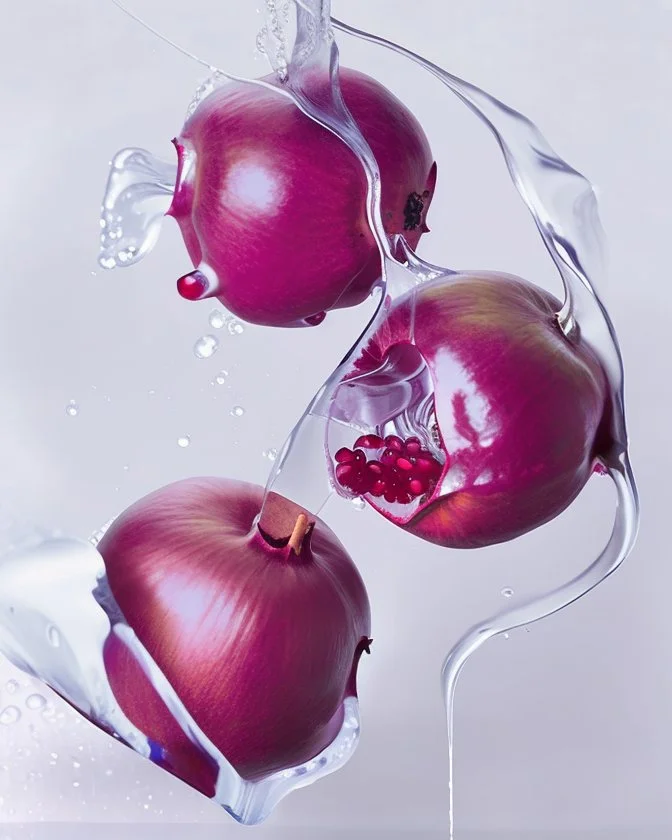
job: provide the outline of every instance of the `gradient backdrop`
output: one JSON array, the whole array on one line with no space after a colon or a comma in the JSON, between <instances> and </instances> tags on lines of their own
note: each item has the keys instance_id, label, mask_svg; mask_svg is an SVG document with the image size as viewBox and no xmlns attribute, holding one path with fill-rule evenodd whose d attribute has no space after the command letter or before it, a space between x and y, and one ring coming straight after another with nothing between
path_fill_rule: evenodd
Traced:
<instances>
[{"instance_id":1,"label":"gradient backdrop","mask_svg":"<svg viewBox=\"0 0 672 840\"><path fill-rule=\"evenodd\" d=\"M672 834L669 757L672 751L672 572L669 567L670 380L672 289L669 273L672 122L672 2L668 0L367 0L334 0L335 15L398 41L484 88L534 119L559 153L596 183L610 250L610 278L601 290L616 325L625 357L632 455L644 507L640 540L630 560L598 590L560 615L487 644L463 671L456 704L456 822L459 836L574 838L600 828L593 837L666 837ZM299 413L367 320L370 306L330 316L318 330L285 331L248 327L239 336L209 328L210 302L187 304L174 292L174 281L191 267L174 223L168 221L155 252L136 268L106 272L97 267L98 210L110 155L125 145L143 146L172 159L170 140L180 129L184 110L206 71L145 31L106 0L0 0L1 158L0 231L3 277L0 287L1 490L38 521L83 537L149 489L186 475L218 473L263 483L271 463L263 452L281 446ZM94 729L5 662L0 662L0 710L11 704L23 710L19 721L0 727L0 838L167 837L351 838L379 836L445 836L447 817L446 737L438 674L445 653L470 624L504 605L503 587L515 590L511 602L565 581L591 561L609 533L614 497L609 482L595 479L563 517L512 544L475 552L451 552L416 541L370 513L334 500L324 514L359 564L372 596L375 646L360 671L363 730L360 748L345 769L287 798L261 829L241 829L219 808ZM491 268L517 273L559 292L558 280L488 131L438 83L398 57L341 37L342 62L375 74L411 106L429 134L439 165L439 183L421 252L428 260L459 268ZM128 0L128 5L185 47L234 72L260 76L267 67L252 51L259 20L253 0ZM198 360L191 349L200 335L213 332L221 344L211 359ZM229 372L224 385L211 384L221 369ZM65 411L70 399L80 406L74 418ZM237 404L246 410L240 419L229 414ZM86 822L130 824L87 828Z\"/></svg>"}]
</instances>

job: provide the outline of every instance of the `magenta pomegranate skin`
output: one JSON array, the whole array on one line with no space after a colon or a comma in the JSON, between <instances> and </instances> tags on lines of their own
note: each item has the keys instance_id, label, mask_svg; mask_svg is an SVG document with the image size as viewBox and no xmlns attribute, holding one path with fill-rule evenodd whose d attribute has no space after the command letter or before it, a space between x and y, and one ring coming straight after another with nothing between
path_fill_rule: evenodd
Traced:
<instances>
[{"instance_id":1,"label":"magenta pomegranate skin","mask_svg":"<svg viewBox=\"0 0 672 840\"><path fill-rule=\"evenodd\" d=\"M334 740L343 723L343 700L356 694L356 674L359 658L370 642L370 608L365 586L354 564L332 531L319 519L299 533L298 553L287 540L263 536L254 522L263 501L262 487L220 478L198 478L170 484L135 503L115 521L98 544L112 592L124 616L203 732L245 779L256 780L313 758ZM214 795L217 769L213 761L190 742L124 644L111 635L105 647L105 663L111 686L124 713L162 752L161 765L209 797ZM275 497L281 508L285 500Z\"/></svg>"},{"instance_id":2,"label":"magenta pomegranate skin","mask_svg":"<svg viewBox=\"0 0 672 840\"><path fill-rule=\"evenodd\" d=\"M376 370L389 353L419 352L427 363L433 385L436 428L428 430L436 445L433 454L416 439L362 437L336 454L336 479L365 499L394 523L428 541L451 548L474 548L511 540L553 519L573 501L595 469L600 453L606 456L609 403L607 378L594 352L578 336L566 337L555 318L562 305L547 292L518 277L492 272L457 274L427 282L396 302L356 363L357 373ZM404 505L416 503L412 511L404 514ZM414 350L409 340L412 323Z\"/></svg>"},{"instance_id":3,"label":"magenta pomegranate skin","mask_svg":"<svg viewBox=\"0 0 672 840\"><path fill-rule=\"evenodd\" d=\"M203 269L179 279L178 291L189 300L215 296L232 312L248 322L273 326L302 326L320 323L326 310L356 305L366 298L381 274L380 256L366 218L367 179L359 159L341 140L306 116L287 97L256 85L232 82L208 95L187 122L175 143L178 153L178 180L170 214L177 220L193 264ZM340 70L342 95L379 165L382 187L381 214L387 234L401 233L415 249L426 227L425 218L435 188L436 168L427 139L415 116L388 90L369 76L349 69Z\"/></svg>"}]
</instances>

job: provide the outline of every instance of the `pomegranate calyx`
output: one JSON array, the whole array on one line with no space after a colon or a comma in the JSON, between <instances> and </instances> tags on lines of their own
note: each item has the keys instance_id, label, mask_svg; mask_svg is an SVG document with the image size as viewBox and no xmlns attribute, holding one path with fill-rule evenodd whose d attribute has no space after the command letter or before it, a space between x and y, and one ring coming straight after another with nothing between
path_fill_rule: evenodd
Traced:
<instances>
[{"instance_id":1,"label":"pomegranate calyx","mask_svg":"<svg viewBox=\"0 0 672 840\"><path fill-rule=\"evenodd\" d=\"M404 215L404 230L416 230L422 224L426 198L428 197L428 190L421 194L414 192L409 194L403 211Z\"/></svg>"}]
</instances>

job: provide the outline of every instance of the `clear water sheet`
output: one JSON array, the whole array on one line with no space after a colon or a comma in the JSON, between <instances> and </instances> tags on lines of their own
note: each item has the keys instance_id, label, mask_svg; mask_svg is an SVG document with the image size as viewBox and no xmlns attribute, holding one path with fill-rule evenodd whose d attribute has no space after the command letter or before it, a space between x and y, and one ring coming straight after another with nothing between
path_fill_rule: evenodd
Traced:
<instances>
[{"instance_id":1,"label":"clear water sheet","mask_svg":"<svg viewBox=\"0 0 672 840\"><path fill-rule=\"evenodd\" d=\"M613 408L612 449L604 465L615 484L617 503L613 532L603 552L578 577L558 589L499 614L470 629L447 656L442 676L449 731L449 758L452 765L452 709L456 681L467 658L488 638L560 610L593 588L618 567L633 546L638 522L637 495L628 457L620 352L609 316L596 291L602 270L602 237L594 192L587 180L558 157L530 121L482 91L399 46L331 19L329 2L267 0L265 24L256 41L276 71L274 80L248 83L264 85L293 100L304 113L336 134L356 153L368 177L368 219L383 260L379 307L365 331L304 412L274 465L267 486L317 514L331 494L352 497L337 481L334 456L340 445L362 434L414 433L439 460L437 448L432 449L433 387L420 354L388 360L373 376L355 377L358 357L393 305L406 303L409 311L407 341L414 345L414 302L418 287L455 275L454 270L425 263L399 239L387 240L380 213L380 176L375 160L341 99L338 81L338 52L334 29L398 52L421 66L457 95L494 134L515 186L529 210L564 283L565 299L557 320L570 341L577 329L598 355L609 378ZM124 620L110 595L95 539L50 539L27 526L17 527L0 565L2 625L0 648L18 666L42 679L83 712L142 754L160 762L152 746L119 710L102 668L101 645L112 631L130 647L188 737L215 760L220 769L215 799L240 822L251 823L262 821L285 794L342 766L355 748L360 724L354 699L346 710L343 729L333 744L310 762L255 783L245 782L200 730ZM129 266L145 256L155 243L177 179L177 168L142 150L125 149L114 158L103 203L100 264L105 267ZM212 78L198 92L188 113L215 87L237 77L212 67ZM456 480L446 468L428 492L439 493ZM53 588L66 578L79 582L63 598L53 599ZM21 582L45 568L39 588L28 590ZM349 400L347 391L355 382L361 399ZM409 511L390 510L402 519ZM452 834L452 772L450 804Z\"/></svg>"}]
</instances>

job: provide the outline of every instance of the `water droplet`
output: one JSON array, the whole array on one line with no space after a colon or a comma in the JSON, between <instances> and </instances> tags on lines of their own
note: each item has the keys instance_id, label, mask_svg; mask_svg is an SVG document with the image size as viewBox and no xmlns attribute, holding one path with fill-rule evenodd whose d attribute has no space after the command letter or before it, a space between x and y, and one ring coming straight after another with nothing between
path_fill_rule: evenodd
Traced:
<instances>
[{"instance_id":1,"label":"water droplet","mask_svg":"<svg viewBox=\"0 0 672 840\"><path fill-rule=\"evenodd\" d=\"M5 725L11 725L17 722L21 717L21 712L19 708L15 706L6 706L0 713L0 724Z\"/></svg>"},{"instance_id":2,"label":"water droplet","mask_svg":"<svg viewBox=\"0 0 672 840\"><path fill-rule=\"evenodd\" d=\"M205 335L198 339L195 344L193 350L195 356L200 359L206 359L212 357L219 347L219 343L216 337L211 335Z\"/></svg>"},{"instance_id":3,"label":"water droplet","mask_svg":"<svg viewBox=\"0 0 672 840\"><path fill-rule=\"evenodd\" d=\"M78 415L79 409L78 405L75 400L70 400L67 404L65 410L67 415L73 417Z\"/></svg>"},{"instance_id":4,"label":"water droplet","mask_svg":"<svg viewBox=\"0 0 672 840\"><path fill-rule=\"evenodd\" d=\"M177 441L178 447L185 448L189 446L191 442L191 439L189 435L178 437Z\"/></svg>"},{"instance_id":5,"label":"water droplet","mask_svg":"<svg viewBox=\"0 0 672 840\"><path fill-rule=\"evenodd\" d=\"M60 647L60 634L58 630L55 626L51 625L47 629L47 639L49 644L53 647Z\"/></svg>"},{"instance_id":6,"label":"water droplet","mask_svg":"<svg viewBox=\"0 0 672 840\"><path fill-rule=\"evenodd\" d=\"M245 409L241 406L237 405L232 408L231 412L230 412L232 416L237 417L242 417L245 413Z\"/></svg>"},{"instance_id":7,"label":"water droplet","mask_svg":"<svg viewBox=\"0 0 672 840\"><path fill-rule=\"evenodd\" d=\"M509 633L505 633L504 632L503 637L507 641L510 637Z\"/></svg>"},{"instance_id":8,"label":"water droplet","mask_svg":"<svg viewBox=\"0 0 672 840\"><path fill-rule=\"evenodd\" d=\"M46 698L40 694L36 693L28 696L25 701L25 704L28 709L34 710L43 709L46 705Z\"/></svg>"},{"instance_id":9,"label":"water droplet","mask_svg":"<svg viewBox=\"0 0 672 840\"><path fill-rule=\"evenodd\" d=\"M73 768L77 769L81 768L81 763L77 761L73 761Z\"/></svg>"},{"instance_id":10,"label":"water droplet","mask_svg":"<svg viewBox=\"0 0 672 840\"><path fill-rule=\"evenodd\" d=\"M240 322L234 319L228 323L228 330L231 335L241 335L244 331L244 325Z\"/></svg>"},{"instance_id":11,"label":"water droplet","mask_svg":"<svg viewBox=\"0 0 672 840\"><path fill-rule=\"evenodd\" d=\"M506 598L510 598L514 595L514 591L511 587L506 587L501 590L501 595Z\"/></svg>"},{"instance_id":12,"label":"water droplet","mask_svg":"<svg viewBox=\"0 0 672 840\"><path fill-rule=\"evenodd\" d=\"M7 692L11 694L15 693L19 687L19 683L13 679L7 682L5 687Z\"/></svg>"},{"instance_id":13,"label":"water droplet","mask_svg":"<svg viewBox=\"0 0 672 840\"><path fill-rule=\"evenodd\" d=\"M73 787L78 788L80 786L80 782L76 781L75 780L72 784Z\"/></svg>"},{"instance_id":14,"label":"water droplet","mask_svg":"<svg viewBox=\"0 0 672 840\"><path fill-rule=\"evenodd\" d=\"M363 511L366 507L366 503L364 499L359 497L353 499L351 503L355 509L359 511Z\"/></svg>"},{"instance_id":15,"label":"water droplet","mask_svg":"<svg viewBox=\"0 0 672 840\"><path fill-rule=\"evenodd\" d=\"M227 322L228 318L226 314L223 311L215 309L210 312L209 317L209 322L210 326L214 329L220 329L224 327Z\"/></svg>"},{"instance_id":16,"label":"water droplet","mask_svg":"<svg viewBox=\"0 0 672 840\"><path fill-rule=\"evenodd\" d=\"M220 385L224 385L229 374L227 370L221 370L216 376L214 380L215 384Z\"/></svg>"},{"instance_id":17,"label":"water droplet","mask_svg":"<svg viewBox=\"0 0 672 840\"><path fill-rule=\"evenodd\" d=\"M264 451L263 454L264 457L273 462L277 459L278 454L278 450L274 448L269 449Z\"/></svg>"}]
</instances>

